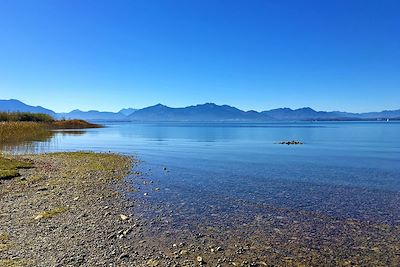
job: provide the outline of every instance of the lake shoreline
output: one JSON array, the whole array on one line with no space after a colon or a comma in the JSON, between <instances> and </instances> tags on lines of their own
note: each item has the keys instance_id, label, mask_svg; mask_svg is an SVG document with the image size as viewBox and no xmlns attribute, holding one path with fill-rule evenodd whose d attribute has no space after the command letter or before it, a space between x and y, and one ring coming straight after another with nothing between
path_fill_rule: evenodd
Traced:
<instances>
[{"instance_id":1,"label":"lake shoreline","mask_svg":"<svg viewBox=\"0 0 400 267\"><path fill-rule=\"evenodd\" d=\"M137 234L141 231L140 224L129 211L134 203L124 198L122 192L129 189L123 180L130 172L136 161L132 158L116 154L100 153L72 152L14 156L21 160L26 160L32 163L35 168L19 170L21 176L1 181L0 188L0 195L2 202L0 209L0 266L104 266L110 264L139 264L136 258L131 257L132 251L129 246L130 241L125 237L129 235Z\"/></svg>"},{"instance_id":2,"label":"lake shoreline","mask_svg":"<svg viewBox=\"0 0 400 267\"><path fill-rule=\"evenodd\" d=\"M399 227L351 220L344 220L319 214L287 210L272 206L265 207L252 219L232 214L227 218L222 217L219 223L197 220L188 224L198 224L195 228L190 229L185 226L175 226L171 215L179 211L172 208L158 207L132 196L143 193L146 186L152 192L147 198L161 190L134 167L140 162L132 158L118 154L81 152L60 152L56 153L12 156L16 159L29 161L35 168L19 170L21 176L1 181L0 188L1 205L0 210L0 266L200 266L304 266L315 265L336 266L359 265L372 266L376 265L395 266L399 258ZM137 211L144 208L154 210L158 215L149 219L142 217ZM136 181L137 186L132 187L131 181ZM225 225L228 220L231 224Z\"/></svg>"}]
</instances>

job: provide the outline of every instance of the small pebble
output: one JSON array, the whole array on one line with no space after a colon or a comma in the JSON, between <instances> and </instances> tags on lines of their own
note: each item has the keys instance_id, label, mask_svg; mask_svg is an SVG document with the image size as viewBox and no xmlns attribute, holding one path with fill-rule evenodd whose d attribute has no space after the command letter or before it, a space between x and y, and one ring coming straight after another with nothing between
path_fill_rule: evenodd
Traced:
<instances>
[{"instance_id":1,"label":"small pebble","mask_svg":"<svg viewBox=\"0 0 400 267\"><path fill-rule=\"evenodd\" d=\"M129 219L129 217L125 215L121 214L120 216L121 220L123 220L124 221Z\"/></svg>"}]
</instances>

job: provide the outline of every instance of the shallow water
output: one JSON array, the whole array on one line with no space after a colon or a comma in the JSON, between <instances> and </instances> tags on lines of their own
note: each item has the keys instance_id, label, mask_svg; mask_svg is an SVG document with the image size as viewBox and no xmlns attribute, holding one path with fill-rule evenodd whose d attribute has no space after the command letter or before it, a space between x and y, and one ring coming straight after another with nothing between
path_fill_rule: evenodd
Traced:
<instances>
[{"instance_id":1,"label":"shallow water","mask_svg":"<svg viewBox=\"0 0 400 267\"><path fill-rule=\"evenodd\" d=\"M275 207L309 211L314 211L331 216L398 224L400 220L400 140L400 122L309 122L286 123L271 123L109 123L106 128L90 130L74 135L58 133L49 141L34 145L35 152L75 150L113 151L136 155L142 162L138 168L144 173L145 177L153 182L152 186L142 186L142 191L134 196L143 195L143 190L148 192L147 201L175 206L179 206L183 217L190 216L213 219L209 209L215 210L221 213L251 213L252 209L261 205L271 205ZM284 140L303 140L304 145L280 145L275 143ZM159 192L151 192L155 187L160 188Z\"/></svg>"},{"instance_id":2,"label":"shallow water","mask_svg":"<svg viewBox=\"0 0 400 267\"><path fill-rule=\"evenodd\" d=\"M142 239L152 243L159 250L167 250L169 254L177 255L176 248L170 244L179 244L205 256L210 263L220 263L221 259L227 259L230 263L260 260L276 265L296 264L333 266L353 264L364 266L397 266L400 261L400 135L400 122L304 122L290 123L108 123L106 128L92 129L74 134L70 132L58 132L49 140L15 148L19 152L73 151L77 150L112 151L136 156L141 162L133 168L135 173L127 178L138 191L125 193L135 201L134 213L145 221L146 229ZM285 140L301 140L303 145L281 145L276 143ZM224 248L221 253L210 252L210 246Z\"/></svg>"}]
</instances>

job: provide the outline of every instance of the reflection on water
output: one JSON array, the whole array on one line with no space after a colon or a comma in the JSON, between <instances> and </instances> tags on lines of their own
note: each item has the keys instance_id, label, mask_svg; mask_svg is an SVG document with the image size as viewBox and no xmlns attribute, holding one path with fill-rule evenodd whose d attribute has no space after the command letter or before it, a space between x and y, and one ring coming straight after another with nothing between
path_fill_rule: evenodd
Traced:
<instances>
[{"instance_id":1,"label":"reflection on water","mask_svg":"<svg viewBox=\"0 0 400 267\"><path fill-rule=\"evenodd\" d=\"M59 137L68 136L78 136L83 135L86 131L78 130L57 130L55 131L48 131L44 132L39 135L35 134L31 136L29 135L24 136L24 138L15 138L15 140L0 140L0 151L4 151L10 153L17 153L21 154L34 153L39 153L48 151L49 147L53 146L58 144Z\"/></svg>"},{"instance_id":2,"label":"reflection on water","mask_svg":"<svg viewBox=\"0 0 400 267\"><path fill-rule=\"evenodd\" d=\"M51 132L54 134L58 134L59 136L70 135L75 135L80 136L78 135L82 135L87 131L81 130L55 130Z\"/></svg>"}]
</instances>

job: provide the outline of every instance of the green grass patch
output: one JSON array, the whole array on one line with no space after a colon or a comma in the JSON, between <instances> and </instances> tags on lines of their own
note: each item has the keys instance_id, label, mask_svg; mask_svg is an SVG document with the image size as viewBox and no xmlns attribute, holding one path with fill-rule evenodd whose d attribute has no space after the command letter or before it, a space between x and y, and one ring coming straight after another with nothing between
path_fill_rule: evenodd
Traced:
<instances>
[{"instance_id":1,"label":"green grass patch","mask_svg":"<svg viewBox=\"0 0 400 267\"><path fill-rule=\"evenodd\" d=\"M9 235L7 233L1 232L0 233L0 242L4 242L8 240L9 239Z\"/></svg>"},{"instance_id":2,"label":"green grass patch","mask_svg":"<svg viewBox=\"0 0 400 267\"><path fill-rule=\"evenodd\" d=\"M0 170L0 180L8 179L12 178L17 177L20 175L18 171L16 170Z\"/></svg>"},{"instance_id":3,"label":"green grass patch","mask_svg":"<svg viewBox=\"0 0 400 267\"><path fill-rule=\"evenodd\" d=\"M117 157L113 154L103 153L81 152L58 152L54 153L58 158L62 158L71 162L70 169L77 171L81 170L84 171L109 171L113 170L118 169L121 163L119 157Z\"/></svg>"},{"instance_id":4,"label":"green grass patch","mask_svg":"<svg viewBox=\"0 0 400 267\"><path fill-rule=\"evenodd\" d=\"M23 260L5 259L0 259L0 267L20 267L27 266L30 264L27 261Z\"/></svg>"},{"instance_id":5,"label":"green grass patch","mask_svg":"<svg viewBox=\"0 0 400 267\"><path fill-rule=\"evenodd\" d=\"M11 247L9 246L11 245L7 244L0 243L0 252L7 250Z\"/></svg>"},{"instance_id":6,"label":"green grass patch","mask_svg":"<svg viewBox=\"0 0 400 267\"><path fill-rule=\"evenodd\" d=\"M0 232L0 252L7 250L10 248L10 244L7 243L9 239L9 238L8 234Z\"/></svg>"},{"instance_id":7,"label":"green grass patch","mask_svg":"<svg viewBox=\"0 0 400 267\"><path fill-rule=\"evenodd\" d=\"M58 207L51 210L41 212L33 219L37 220L42 219L46 219L51 218L59 214L66 212L69 209L65 207Z\"/></svg>"},{"instance_id":8,"label":"green grass patch","mask_svg":"<svg viewBox=\"0 0 400 267\"><path fill-rule=\"evenodd\" d=\"M0 179L7 179L15 177L20 175L19 174L18 169L25 168L29 168L33 167L32 163L13 159L5 158L0 155Z\"/></svg>"},{"instance_id":9,"label":"green grass patch","mask_svg":"<svg viewBox=\"0 0 400 267\"><path fill-rule=\"evenodd\" d=\"M32 167L32 163L25 161L18 160L7 158L5 158L0 156L0 168L3 169L9 169L26 168L30 168Z\"/></svg>"}]
</instances>

